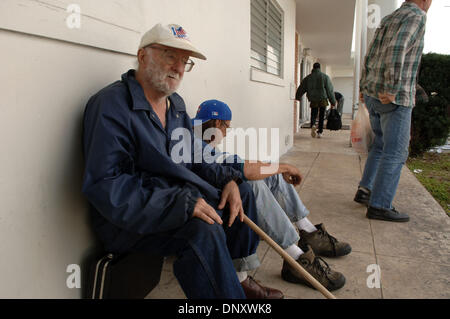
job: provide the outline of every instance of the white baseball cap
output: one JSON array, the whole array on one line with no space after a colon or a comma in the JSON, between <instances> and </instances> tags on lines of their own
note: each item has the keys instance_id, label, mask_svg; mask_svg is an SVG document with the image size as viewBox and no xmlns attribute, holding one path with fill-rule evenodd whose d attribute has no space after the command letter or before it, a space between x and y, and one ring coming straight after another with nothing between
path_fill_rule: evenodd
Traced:
<instances>
[{"instance_id":1,"label":"white baseball cap","mask_svg":"<svg viewBox=\"0 0 450 319\"><path fill-rule=\"evenodd\" d=\"M139 49L143 48L151 44L159 44L179 49L186 50L191 52L191 56L204 60L206 60L206 58L197 48L193 46L189 39L187 32L179 25L175 24L171 24L163 26L160 22L151 29L144 34L139 45Z\"/></svg>"}]
</instances>

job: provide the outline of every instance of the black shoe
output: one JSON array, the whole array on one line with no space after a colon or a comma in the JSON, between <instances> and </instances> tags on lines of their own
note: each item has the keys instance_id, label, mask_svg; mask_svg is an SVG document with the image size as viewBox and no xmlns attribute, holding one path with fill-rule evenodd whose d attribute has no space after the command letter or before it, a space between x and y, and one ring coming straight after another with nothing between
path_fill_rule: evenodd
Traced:
<instances>
[{"instance_id":1,"label":"black shoe","mask_svg":"<svg viewBox=\"0 0 450 319\"><path fill-rule=\"evenodd\" d=\"M358 190L355 195L354 200L356 202L369 206L369 202L371 194L371 192L369 191L367 192L362 189L358 189Z\"/></svg>"},{"instance_id":2,"label":"black shoe","mask_svg":"<svg viewBox=\"0 0 450 319\"><path fill-rule=\"evenodd\" d=\"M395 208L389 209L380 209L369 206L367 210L366 218L373 219L388 221L397 222L408 222L410 218L407 214L398 212Z\"/></svg>"}]
</instances>

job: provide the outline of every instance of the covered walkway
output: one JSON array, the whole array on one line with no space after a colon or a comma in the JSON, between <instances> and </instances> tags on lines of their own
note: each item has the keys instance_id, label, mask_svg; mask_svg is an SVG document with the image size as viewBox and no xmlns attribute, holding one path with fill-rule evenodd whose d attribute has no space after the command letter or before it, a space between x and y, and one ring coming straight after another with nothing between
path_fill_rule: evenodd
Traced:
<instances>
[{"instance_id":1,"label":"covered walkway","mask_svg":"<svg viewBox=\"0 0 450 319\"><path fill-rule=\"evenodd\" d=\"M346 285L333 294L338 298L361 299L398 298L450 298L450 220L442 208L425 189L405 166L394 203L397 209L408 213L412 219L407 223L394 223L370 220L365 217L366 210L364 206L355 203L353 199L364 165L365 158L354 152L349 146L349 130L335 132L325 131L323 139L311 139L310 129L302 129L295 137L294 147L280 160L297 166L304 175L304 180L297 189L304 203L311 212L309 219L315 223L324 223L329 232L340 240L348 242L352 245L353 250L350 255L340 258L324 258L331 267L343 273L347 280ZM263 265L250 275L264 284L282 290L288 299L319 299L324 298L318 291L302 286L283 281L280 274L283 260L265 242L261 242L257 252ZM173 258L168 258L165 263L160 283L147 298L186 298L172 273ZM374 265L378 265L381 272L381 279L377 288Z\"/></svg>"}]
</instances>

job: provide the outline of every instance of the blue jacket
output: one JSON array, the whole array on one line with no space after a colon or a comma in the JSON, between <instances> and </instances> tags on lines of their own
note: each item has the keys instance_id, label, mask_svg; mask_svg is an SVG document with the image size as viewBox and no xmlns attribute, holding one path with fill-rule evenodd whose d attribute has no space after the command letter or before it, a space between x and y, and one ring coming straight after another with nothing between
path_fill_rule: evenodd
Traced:
<instances>
[{"instance_id":1,"label":"blue jacket","mask_svg":"<svg viewBox=\"0 0 450 319\"><path fill-rule=\"evenodd\" d=\"M122 75L122 80L108 86L89 99L84 113L83 146L85 161L85 170L82 191L93 208L92 217L94 229L108 251L117 252L127 251L145 235L165 232L181 227L191 216L198 198L203 198L216 208L220 198L220 190L231 180L241 178L242 174L237 170L214 163L194 163L193 135L176 140L171 138L173 131L178 128L185 128L191 133L191 120L186 112L184 101L177 93L169 96L170 104L167 114L166 129L163 128L156 114L146 99L142 88L135 78L135 71L131 70ZM187 161L177 164L170 157L175 146L177 151L182 144L184 152L190 151Z\"/></svg>"},{"instance_id":2,"label":"blue jacket","mask_svg":"<svg viewBox=\"0 0 450 319\"><path fill-rule=\"evenodd\" d=\"M214 147L202 140L196 138L194 142L200 145L196 150L201 151L204 161L211 163L214 162L222 165L231 167L237 171L241 172L243 181L248 181L244 173L244 169L245 161L237 155L234 155L226 152L222 152L219 148Z\"/></svg>"}]
</instances>

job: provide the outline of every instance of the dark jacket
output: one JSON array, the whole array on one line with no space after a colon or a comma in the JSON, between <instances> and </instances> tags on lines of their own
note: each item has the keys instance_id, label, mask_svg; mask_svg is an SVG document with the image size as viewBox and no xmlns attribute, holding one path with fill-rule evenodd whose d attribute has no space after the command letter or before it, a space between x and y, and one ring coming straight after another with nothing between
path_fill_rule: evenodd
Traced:
<instances>
[{"instance_id":1,"label":"dark jacket","mask_svg":"<svg viewBox=\"0 0 450 319\"><path fill-rule=\"evenodd\" d=\"M313 69L310 75L309 75L303 79L296 93L296 100L300 100L303 95L307 92L307 97L309 101L313 104L324 101L327 103L319 106L327 106L328 104L327 100L329 100L334 106L336 103L333 86L329 77L318 69Z\"/></svg>"},{"instance_id":2,"label":"dark jacket","mask_svg":"<svg viewBox=\"0 0 450 319\"><path fill-rule=\"evenodd\" d=\"M119 252L126 251L145 235L173 230L183 225L191 216L197 200L202 197L216 208L220 198L220 190L230 181L241 177L241 173L230 167L224 167L218 164L194 163L193 156L193 136L176 140L170 137L176 128L186 128L189 133L192 129L191 120L186 112L184 101L176 93L169 97L171 106L168 111L166 129L163 128L156 114L146 99L142 88L135 78L135 70L130 70L118 81L103 89L92 97L87 104L84 116L83 141L85 161L85 170L82 191L92 206L93 227L107 250ZM175 146L177 151L181 144L184 150L191 150L187 161L177 164L170 157Z\"/></svg>"}]
</instances>

